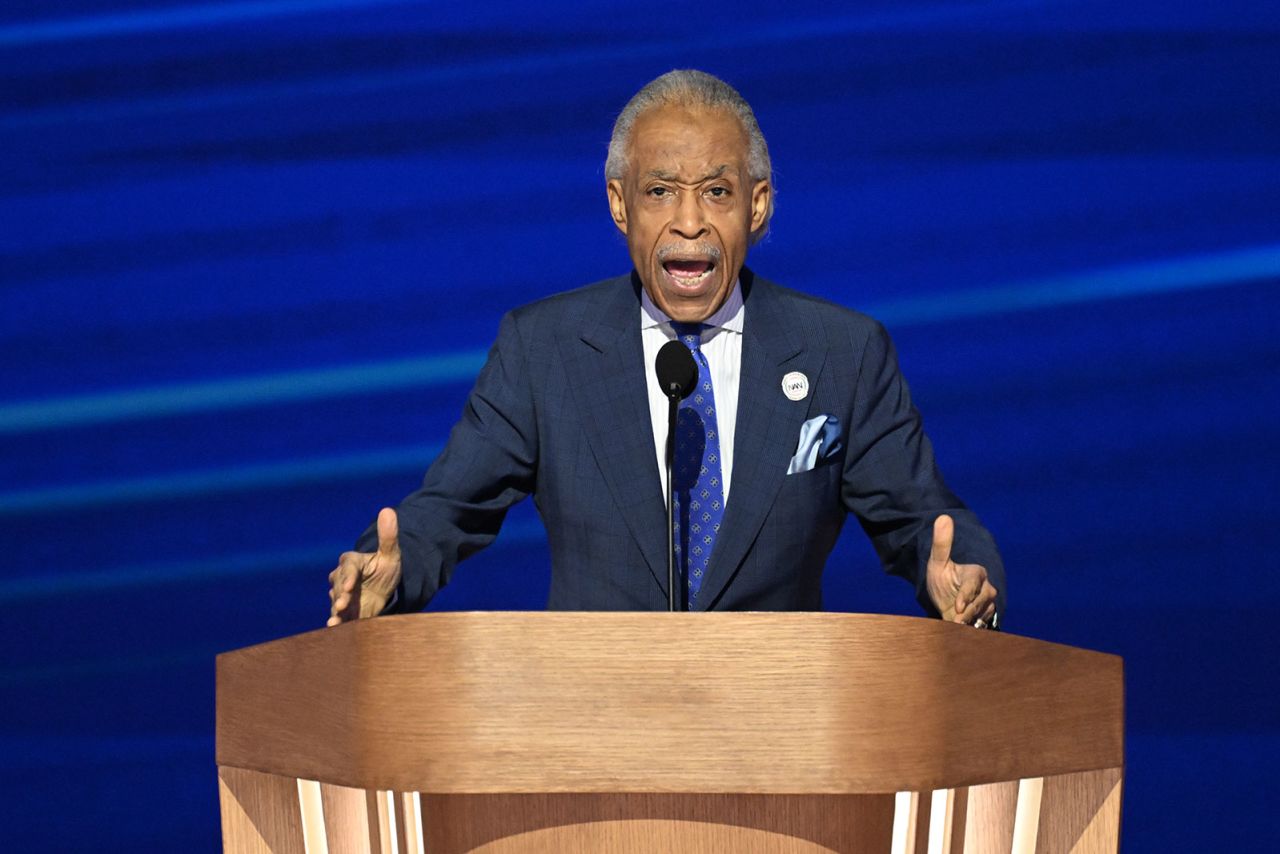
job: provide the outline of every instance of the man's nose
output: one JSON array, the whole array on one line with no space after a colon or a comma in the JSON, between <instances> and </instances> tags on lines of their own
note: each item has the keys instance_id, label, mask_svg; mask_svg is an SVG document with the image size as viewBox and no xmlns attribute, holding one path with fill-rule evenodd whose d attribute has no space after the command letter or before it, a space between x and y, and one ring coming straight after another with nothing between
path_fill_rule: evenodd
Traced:
<instances>
[{"instance_id":1,"label":"man's nose","mask_svg":"<svg viewBox=\"0 0 1280 854\"><path fill-rule=\"evenodd\" d=\"M702 236L708 231L704 211L700 203L700 198L698 192L684 192L679 195L677 208L671 224L671 231L687 239L696 239Z\"/></svg>"}]
</instances>

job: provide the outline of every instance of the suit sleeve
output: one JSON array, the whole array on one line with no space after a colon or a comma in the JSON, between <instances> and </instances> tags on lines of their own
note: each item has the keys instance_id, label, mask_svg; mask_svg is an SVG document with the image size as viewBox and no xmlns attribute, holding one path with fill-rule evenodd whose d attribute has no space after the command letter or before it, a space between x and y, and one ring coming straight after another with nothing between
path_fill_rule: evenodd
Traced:
<instances>
[{"instance_id":1,"label":"suit sleeve","mask_svg":"<svg viewBox=\"0 0 1280 854\"><path fill-rule=\"evenodd\" d=\"M958 563L978 563L987 569L991 583L998 590L997 607L1002 615L1005 610L1006 584L1003 564L993 538L976 517L947 487L937 467L930 442L898 366L892 343L882 325L876 323L866 342L859 371L842 487L842 500L870 538L886 571L912 582L919 602L928 614L938 615L926 587L926 566L932 543L932 525L940 514L952 515L956 528L952 557Z\"/></svg>"},{"instance_id":2,"label":"suit sleeve","mask_svg":"<svg viewBox=\"0 0 1280 854\"><path fill-rule=\"evenodd\" d=\"M421 487L398 505L399 543L402 555L402 579L386 613L417 611L449 580L457 563L494 541L509 508L534 490L537 459L536 419L527 361L515 319L509 314L503 318L496 341L443 451L428 469ZM372 551L377 549L376 523L366 530L356 545L358 551Z\"/></svg>"}]
</instances>

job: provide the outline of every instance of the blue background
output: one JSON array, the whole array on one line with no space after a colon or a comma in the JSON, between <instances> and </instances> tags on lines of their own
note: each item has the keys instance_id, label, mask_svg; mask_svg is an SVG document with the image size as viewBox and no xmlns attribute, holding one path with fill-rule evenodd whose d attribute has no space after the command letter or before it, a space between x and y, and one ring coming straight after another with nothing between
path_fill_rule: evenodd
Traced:
<instances>
[{"instance_id":1,"label":"blue background","mask_svg":"<svg viewBox=\"0 0 1280 854\"><path fill-rule=\"evenodd\" d=\"M1273 3L1033 2L680 6L330 0L182 4L169 1L6 0L0 14L0 540L4 552L0 804L8 850L215 850L219 839L212 733L215 653L321 626L327 615L326 573L375 512L412 489L453 423L504 310L546 294L626 271L627 255L607 216L601 167L612 118L636 87L671 67L698 66L727 78L752 101L773 153L779 197L772 233L750 258L762 275L872 313L890 327L948 480L994 531L1007 557L1011 631L1124 655L1128 682L1126 850L1276 850L1274 774L1280 752L1273 613L1280 596L1277 523L1280 459L1280 14ZM496 546L467 563L432 608L540 608L546 594L548 557L535 513L519 506ZM854 524L827 568L829 609L916 613L909 588L882 575Z\"/></svg>"}]
</instances>

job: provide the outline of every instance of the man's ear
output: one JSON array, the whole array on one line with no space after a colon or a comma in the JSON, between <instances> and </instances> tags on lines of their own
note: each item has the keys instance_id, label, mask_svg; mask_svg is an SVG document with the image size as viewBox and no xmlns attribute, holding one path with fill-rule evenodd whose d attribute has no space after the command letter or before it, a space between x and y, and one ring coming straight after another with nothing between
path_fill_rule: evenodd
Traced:
<instances>
[{"instance_id":1,"label":"man's ear","mask_svg":"<svg viewBox=\"0 0 1280 854\"><path fill-rule=\"evenodd\" d=\"M759 232L767 223L772 209L772 188L770 182L766 179L756 183L752 190L751 203L751 220L750 233Z\"/></svg>"},{"instance_id":2,"label":"man's ear","mask_svg":"<svg viewBox=\"0 0 1280 854\"><path fill-rule=\"evenodd\" d=\"M607 195L612 218L619 230L625 235L628 228L626 208L621 179L610 179L607 183Z\"/></svg>"}]
</instances>

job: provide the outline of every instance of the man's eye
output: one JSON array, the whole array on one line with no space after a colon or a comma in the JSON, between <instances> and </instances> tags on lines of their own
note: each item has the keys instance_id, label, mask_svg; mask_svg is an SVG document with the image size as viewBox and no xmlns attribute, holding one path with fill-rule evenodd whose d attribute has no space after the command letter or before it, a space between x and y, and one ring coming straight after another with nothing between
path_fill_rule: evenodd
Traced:
<instances>
[{"instance_id":1,"label":"man's eye","mask_svg":"<svg viewBox=\"0 0 1280 854\"><path fill-rule=\"evenodd\" d=\"M666 187L658 186L652 188L648 191L650 195L656 198L662 198L670 195L670 191Z\"/></svg>"},{"instance_id":2,"label":"man's eye","mask_svg":"<svg viewBox=\"0 0 1280 854\"><path fill-rule=\"evenodd\" d=\"M729 196L729 190L725 187L713 187L708 190L708 194L715 198L723 198Z\"/></svg>"}]
</instances>

